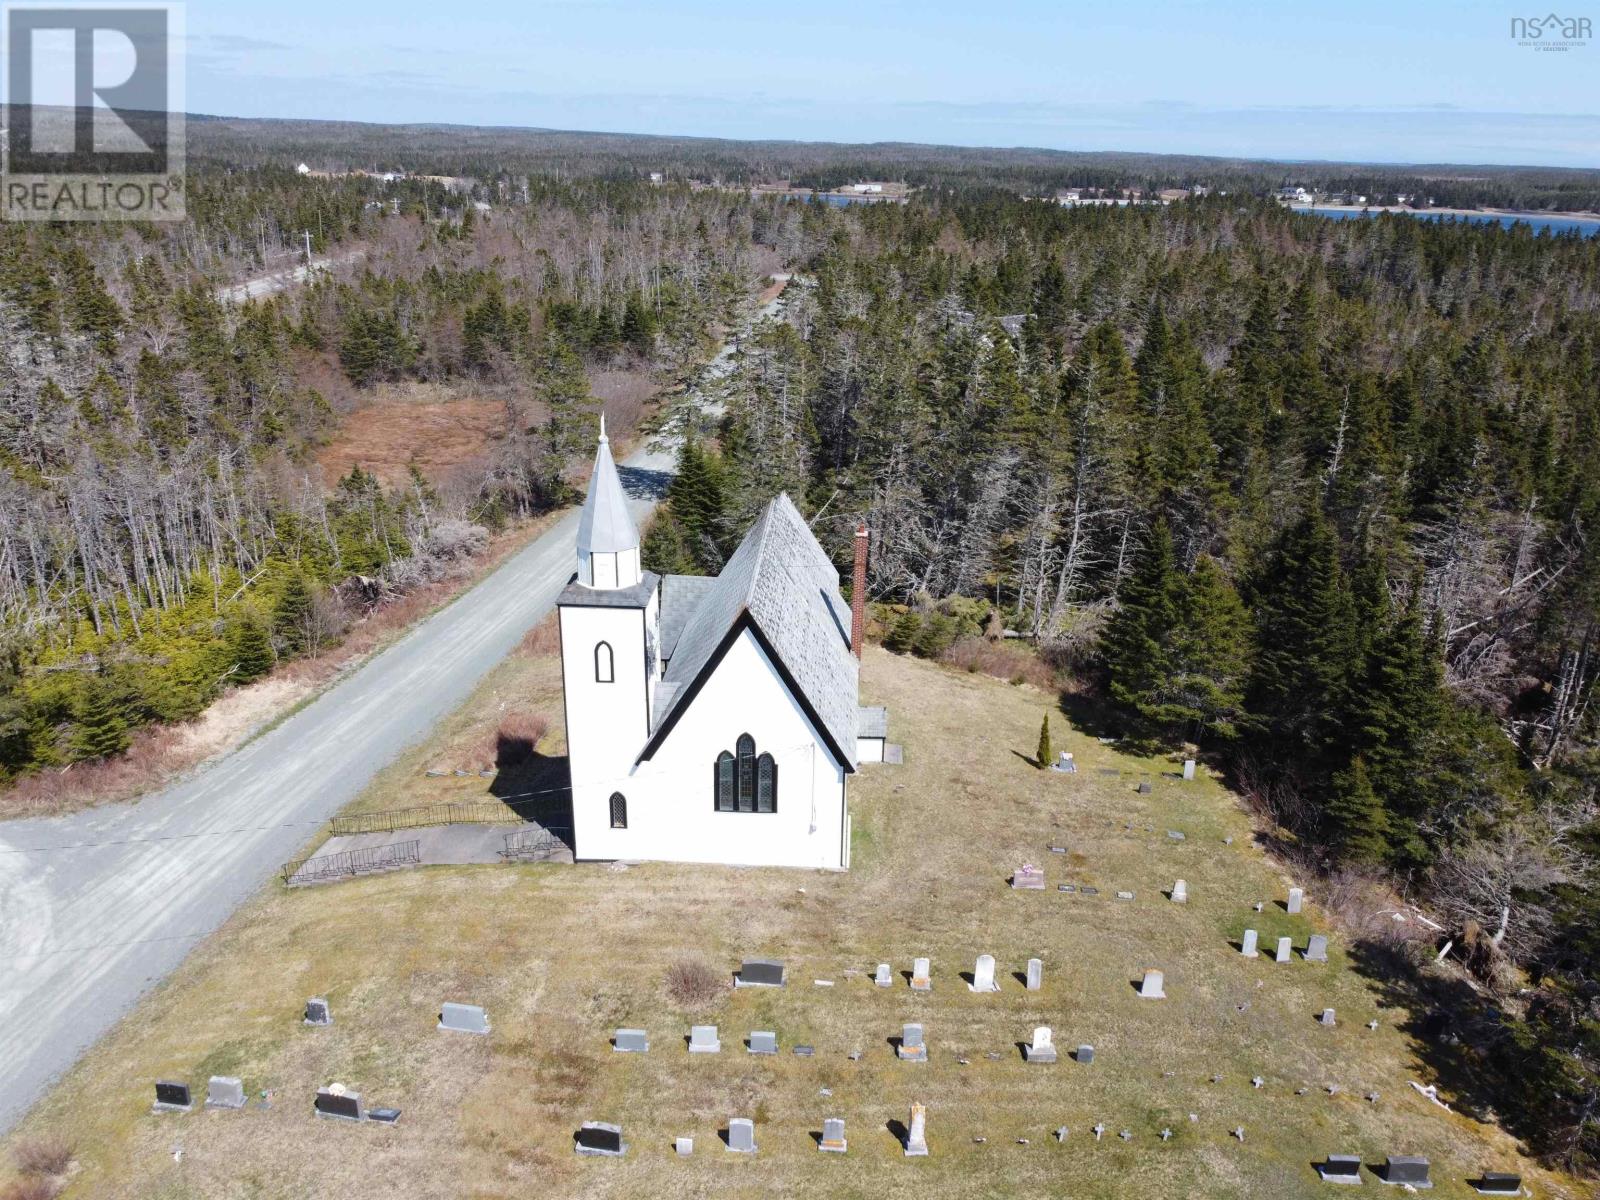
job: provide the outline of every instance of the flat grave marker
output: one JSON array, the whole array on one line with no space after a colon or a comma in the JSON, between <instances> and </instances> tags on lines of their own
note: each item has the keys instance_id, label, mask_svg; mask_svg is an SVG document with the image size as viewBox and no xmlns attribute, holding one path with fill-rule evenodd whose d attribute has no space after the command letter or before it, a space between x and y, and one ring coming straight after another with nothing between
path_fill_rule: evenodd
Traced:
<instances>
[{"instance_id":1,"label":"flat grave marker","mask_svg":"<svg viewBox=\"0 0 1600 1200\"><path fill-rule=\"evenodd\" d=\"M303 1019L304 1024L314 1026L327 1026L333 1023L329 1002L324 998L311 998L306 1003Z\"/></svg>"},{"instance_id":2,"label":"flat grave marker","mask_svg":"<svg viewBox=\"0 0 1600 1200\"><path fill-rule=\"evenodd\" d=\"M490 1031L490 1026L485 1009L480 1006L449 1002L444 1002L441 1007L437 1028L444 1031L468 1033L478 1035L487 1035Z\"/></svg>"}]
</instances>

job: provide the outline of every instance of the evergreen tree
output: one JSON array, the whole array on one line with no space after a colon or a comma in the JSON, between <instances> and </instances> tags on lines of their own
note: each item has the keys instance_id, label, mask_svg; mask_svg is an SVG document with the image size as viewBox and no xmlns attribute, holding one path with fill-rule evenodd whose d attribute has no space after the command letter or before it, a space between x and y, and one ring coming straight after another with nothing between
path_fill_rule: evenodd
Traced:
<instances>
[{"instance_id":1,"label":"evergreen tree","mask_svg":"<svg viewBox=\"0 0 1600 1200\"><path fill-rule=\"evenodd\" d=\"M1215 559L1203 554L1179 589L1176 622L1165 649L1170 675L1160 690L1161 703L1150 715L1163 723L1186 730L1195 741L1210 737L1226 740L1236 737L1245 718L1243 690L1252 653L1251 620L1233 585Z\"/></svg>"},{"instance_id":2,"label":"evergreen tree","mask_svg":"<svg viewBox=\"0 0 1600 1200\"><path fill-rule=\"evenodd\" d=\"M691 437L684 440L679 451L677 472L669 485L668 500L690 554L703 572L719 571L723 561L723 544L726 537L726 502L720 461Z\"/></svg>"},{"instance_id":3,"label":"evergreen tree","mask_svg":"<svg viewBox=\"0 0 1600 1200\"><path fill-rule=\"evenodd\" d=\"M304 574L297 568L290 575L274 607L273 616L273 638L286 656L295 656L315 648L309 646L308 619L312 610L313 596Z\"/></svg>"},{"instance_id":4,"label":"evergreen tree","mask_svg":"<svg viewBox=\"0 0 1600 1200\"><path fill-rule=\"evenodd\" d=\"M1373 788L1363 757L1357 754L1345 770L1334 777L1331 794L1325 809L1325 816L1331 840L1341 859L1348 863L1371 866L1382 864L1390 854L1388 812Z\"/></svg>"},{"instance_id":5,"label":"evergreen tree","mask_svg":"<svg viewBox=\"0 0 1600 1200\"><path fill-rule=\"evenodd\" d=\"M896 618L885 637L884 642L885 648L895 653L903 654L911 650L921 633L922 622L914 611L908 610Z\"/></svg>"},{"instance_id":6,"label":"evergreen tree","mask_svg":"<svg viewBox=\"0 0 1600 1200\"><path fill-rule=\"evenodd\" d=\"M96 759L108 757L126 749L130 741L128 722L120 689L110 677L102 673L86 681L80 701L75 710L76 727L73 742L74 756L84 759Z\"/></svg>"},{"instance_id":7,"label":"evergreen tree","mask_svg":"<svg viewBox=\"0 0 1600 1200\"><path fill-rule=\"evenodd\" d=\"M644 533L641 548L642 563L646 569L660 574L697 575L705 573L692 553L682 525L669 502L658 507Z\"/></svg>"},{"instance_id":8,"label":"evergreen tree","mask_svg":"<svg viewBox=\"0 0 1600 1200\"><path fill-rule=\"evenodd\" d=\"M1147 732L1152 723L1170 668L1165 644L1176 623L1179 583L1174 567L1171 536L1164 520L1156 520L1135 569L1119 595L1119 609L1107 625L1101 646L1110 677L1110 690L1113 700Z\"/></svg>"},{"instance_id":9,"label":"evergreen tree","mask_svg":"<svg viewBox=\"0 0 1600 1200\"><path fill-rule=\"evenodd\" d=\"M262 623L250 616L242 616L231 625L230 647L235 669L231 678L240 683L249 683L261 677L271 670L275 662L271 641Z\"/></svg>"},{"instance_id":10,"label":"evergreen tree","mask_svg":"<svg viewBox=\"0 0 1600 1200\"><path fill-rule=\"evenodd\" d=\"M1043 716L1036 752L1036 764L1041 769L1050 765L1055 757L1051 739L1049 724L1049 713Z\"/></svg>"}]
</instances>

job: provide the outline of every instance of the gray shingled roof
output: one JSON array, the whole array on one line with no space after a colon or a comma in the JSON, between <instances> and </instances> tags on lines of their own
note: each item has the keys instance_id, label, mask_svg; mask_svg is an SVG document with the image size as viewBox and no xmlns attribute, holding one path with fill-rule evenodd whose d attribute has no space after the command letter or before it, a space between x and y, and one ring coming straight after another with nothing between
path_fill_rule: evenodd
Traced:
<instances>
[{"instance_id":1,"label":"gray shingled roof","mask_svg":"<svg viewBox=\"0 0 1600 1200\"><path fill-rule=\"evenodd\" d=\"M669 575L663 576L660 606L661 654L663 660L671 660L683 630L703 599L717 583L717 578L712 576Z\"/></svg>"},{"instance_id":2,"label":"gray shingled roof","mask_svg":"<svg viewBox=\"0 0 1600 1200\"><path fill-rule=\"evenodd\" d=\"M594 467L578 528L577 545L580 558L585 558L592 553L614 553L638 546L640 542L610 450L602 419Z\"/></svg>"},{"instance_id":3,"label":"gray shingled roof","mask_svg":"<svg viewBox=\"0 0 1600 1200\"><path fill-rule=\"evenodd\" d=\"M886 738L888 717L886 706L861 706L859 709L857 735L862 738Z\"/></svg>"},{"instance_id":4,"label":"gray shingled roof","mask_svg":"<svg viewBox=\"0 0 1600 1200\"><path fill-rule=\"evenodd\" d=\"M708 585L676 638L664 682L676 686L658 693L658 730L679 706L735 622L747 612L797 684L849 766L854 767L859 688L859 664L849 649L850 609L839 594L839 575L787 494L778 496L769 504L714 582Z\"/></svg>"}]
</instances>

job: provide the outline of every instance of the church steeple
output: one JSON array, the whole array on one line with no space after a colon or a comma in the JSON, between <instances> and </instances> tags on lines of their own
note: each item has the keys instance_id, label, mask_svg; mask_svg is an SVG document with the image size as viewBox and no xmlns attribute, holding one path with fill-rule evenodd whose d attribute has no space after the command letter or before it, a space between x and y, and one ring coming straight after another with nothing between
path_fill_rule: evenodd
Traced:
<instances>
[{"instance_id":1,"label":"church steeple","mask_svg":"<svg viewBox=\"0 0 1600 1200\"><path fill-rule=\"evenodd\" d=\"M577 539L578 583L599 590L615 590L631 587L641 582L640 539L628 509L626 496L612 457L602 411L596 457L587 495L580 518Z\"/></svg>"}]
</instances>

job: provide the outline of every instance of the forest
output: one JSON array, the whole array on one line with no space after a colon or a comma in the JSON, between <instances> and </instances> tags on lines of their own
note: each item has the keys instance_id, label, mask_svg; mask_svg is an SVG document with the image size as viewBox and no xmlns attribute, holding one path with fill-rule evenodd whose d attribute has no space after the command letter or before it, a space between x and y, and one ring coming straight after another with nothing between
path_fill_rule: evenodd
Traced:
<instances>
[{"instance_id":1,"label":"forest","mask_svg":"<svg viewBox=\"0 0 1600 1200\"><path fill-rule=\"evenodd\" d=\"M1439 945L1375 946L1402 972L1450 942L1467 988L1443 1019L1485 1102L1552 1159L1592 1170L1600 1160L1600 843L1595 691L1600 657L1600 241L1415 221L1334 222L1287 213L1267 202L1215 197L1160 209L1066 211L998 196L847 211L806 207L798 240L806 287L742 349L717 436L686 447L667 510L648 534L647 559L659 569L715 571L765 497L782 488L801 498L843 563L853 521L864 516L874 535L868 582L893 649L972 663L985 641L1025 641L1062 672L1072 716L1151 748L1200 747L1267 819L1281 855L1345 893L1365 884L1421 905L1442 923Z\"/></svg>"}]
</instances>

